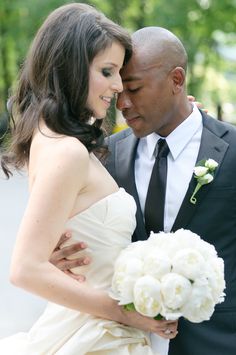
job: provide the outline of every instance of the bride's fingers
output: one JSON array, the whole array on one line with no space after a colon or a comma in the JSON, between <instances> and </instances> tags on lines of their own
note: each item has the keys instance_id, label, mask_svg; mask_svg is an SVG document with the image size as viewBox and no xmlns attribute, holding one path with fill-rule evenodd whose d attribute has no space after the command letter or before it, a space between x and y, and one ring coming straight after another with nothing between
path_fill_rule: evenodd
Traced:
<instances>
[{"instance_id":1,"label":"bride's fingers","mask_svg":"<svg viewBox=\"0 0 236 355\"><path fill-rule=\"evenodd\" d=\"M197 99L193 96L191 95L189 95L187 96L189 101L192 102L194 102L198 108L201 108L203 112L204 111L206 113L208 113L208 109L204 108L203 109L203 104L200 102L195 100Z\"/></svg>"},{"instance_id":2,"label":"bride's fingers","mask_svg":"<svg viewBox=\"0 0 236 355\"><path fill-rule=\"evenodd\" d=\"M168 321L163 320L159 321L156 321L155 328L153 331L155 333L167 339L173 339L177 334L178 321Z\"/></svg>"},{"instance_id":3,"label":"bride's fingers","mask_svg":"<svg viewBox=\"0 0 236 355\"><path fill-rule=\"evenodd\" d=\"M171 332L163 331L160 335L160 333L157 334L164 338L167 339L174 339L178 333L177 329L176 331L169 331Z\"/></svg>"},{"instance_id":4,"label":"bride's fingers","mask_svg":"<svg viewBox=\"0 0 236 355\"><path fill-rule=\"evenodd\" d=\"M121 322L122 323L148 332L155 333L162 337L166 339L172 339L177 335L177 331L178 321L176 321L156 320L150 317L144 316L139 313L135 311L130 311L124 310L122 306L120 306L121 314L124 316Z\"/></svg>"},{"instance_id":5,"label":"bride's fingers","mask_svg":"<svg viewBox=\"0 0 236 355\"><path fill-rule=\"evenodd\" d=\"M154 331L153 332L157 334L166 339L171 339L176 338L174 337L178 334L177 327L175 326L169 326L163 329L158 328Z\"/></svg>"},{"instance_id":6,"label":"bride's fingers","mask_svg":"<svg viewBox=\"0 0 236 355\"><path fill-rule=\"evenodd\" d=\"M189 101L192 102L196 101L195 97L192 95L187 95Z\"/></svg>"}]
</instances>

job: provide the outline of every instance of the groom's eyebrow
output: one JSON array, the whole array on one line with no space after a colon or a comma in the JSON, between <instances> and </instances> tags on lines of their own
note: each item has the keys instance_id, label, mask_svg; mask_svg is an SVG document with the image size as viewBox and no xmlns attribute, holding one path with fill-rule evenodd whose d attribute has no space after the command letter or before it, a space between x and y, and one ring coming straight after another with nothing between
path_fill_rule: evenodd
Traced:
<instances>
[{"instance_id":1,"label":"groom's eyebrow","mask_svg":"<svg viewBox=\"0 0 236 355\"><path fill-rule=\"evenodd\" d=\"M132 75L134 76L129 76L123 79L122 77L122 81L124 82L128 82L141 80L142 78L143 77L136 75Z\"/></svg>"}]
</instances>

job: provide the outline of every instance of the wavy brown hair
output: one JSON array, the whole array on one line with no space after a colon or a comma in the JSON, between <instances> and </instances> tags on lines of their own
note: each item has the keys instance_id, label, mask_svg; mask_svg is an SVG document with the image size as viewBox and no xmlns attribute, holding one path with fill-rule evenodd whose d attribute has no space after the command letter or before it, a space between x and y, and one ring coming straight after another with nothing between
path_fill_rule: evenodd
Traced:
<instances>
[{"instance_id":1,"label":"wavy brown hair","mask_svg":"<svg viewBox=\"0 0 236 355\"><path fill-rule=\"evenodd\" d=\"M2 155L1 162L2 168L8 178L11 173L10 166L19 169L28 163L31 142L34 131L37 127L40 119L44 120L47 126L53 131L60 134L76 137L87 147L88 151L92 151L103 145L103 132L101 128L101 120L95 120L94 124L88 123L93 113L86 108L88 92L89 74L89 67L95 56L100 52L111 46L114 41L120 43L125 49L125 62L130 58L132 51L131 39L128 33L122 28L107 18L101 13L89 5L78 3L73 3L61 7L52 12L45 21L37 33L21 70L16 93L10 100L11 114L15 125L13 126L11 144L7 152Z\"/></svg>"}]
</instances>

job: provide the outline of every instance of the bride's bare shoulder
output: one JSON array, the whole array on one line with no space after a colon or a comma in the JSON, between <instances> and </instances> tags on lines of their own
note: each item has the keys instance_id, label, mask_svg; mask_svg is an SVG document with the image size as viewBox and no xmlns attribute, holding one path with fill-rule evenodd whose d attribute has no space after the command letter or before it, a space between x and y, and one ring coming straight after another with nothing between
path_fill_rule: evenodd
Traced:
<instances>
[{"instance_id":1,"label":"bride's bare shoulder","mask_svg":"<svg viewBox=\"0 0 236 355\"><path fill-rule=\"evenodd\" d=\"M43 166L45 168L55 168L60 166L60 169L80 169L86 170L89 162L89 153L87 149L77 138L73 137L60 135L52 132L47 132L47 134L43 134L38 131L34 136L31 147L30 156L29 167L31 171Z\"/></svg>"},{"instance_id":2,"label":"bride's bare shoulder","mask_svg":"<svg viewBox=\"0 0 236 355\"><path fill-rule=\"evenodd\" d=\"M47 154L45 155L58 154L62 155L77 154L81 154L87 156L89 154L86 148L82 142L78 139L74 137L63 135L53 132L47 128L43 129L35 133L32 141L31 150L34 155L34 153L42 155Z\"/></svg>"}]
</instances>

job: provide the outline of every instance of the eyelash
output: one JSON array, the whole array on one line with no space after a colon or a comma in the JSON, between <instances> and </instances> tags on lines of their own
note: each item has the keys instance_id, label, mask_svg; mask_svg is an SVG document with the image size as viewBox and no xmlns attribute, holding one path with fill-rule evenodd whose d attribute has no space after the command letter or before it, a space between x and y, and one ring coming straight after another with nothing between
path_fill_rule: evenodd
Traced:
<instances>
[{"instance_id":1,"label":"eyelash","mask_svg":"<svg viewBox=\"0 0 236 355\"><path fill-rule=\"evenodd\" d=\"M102 75L105 77L110 77L112 75L111 70L112 69L105 68L103 69L102 70Z\"/></svg>"},{"instance_id":2,"label":"eyelash","mask_svg":"<svg viewBox=\"0 0 236 355\"><path fill-rule=\"evenodd\" d=\"M129 89L127 90L131 93L134 93L140 90L140 87L133 89Z\"/></svg>"}]
</instances>

